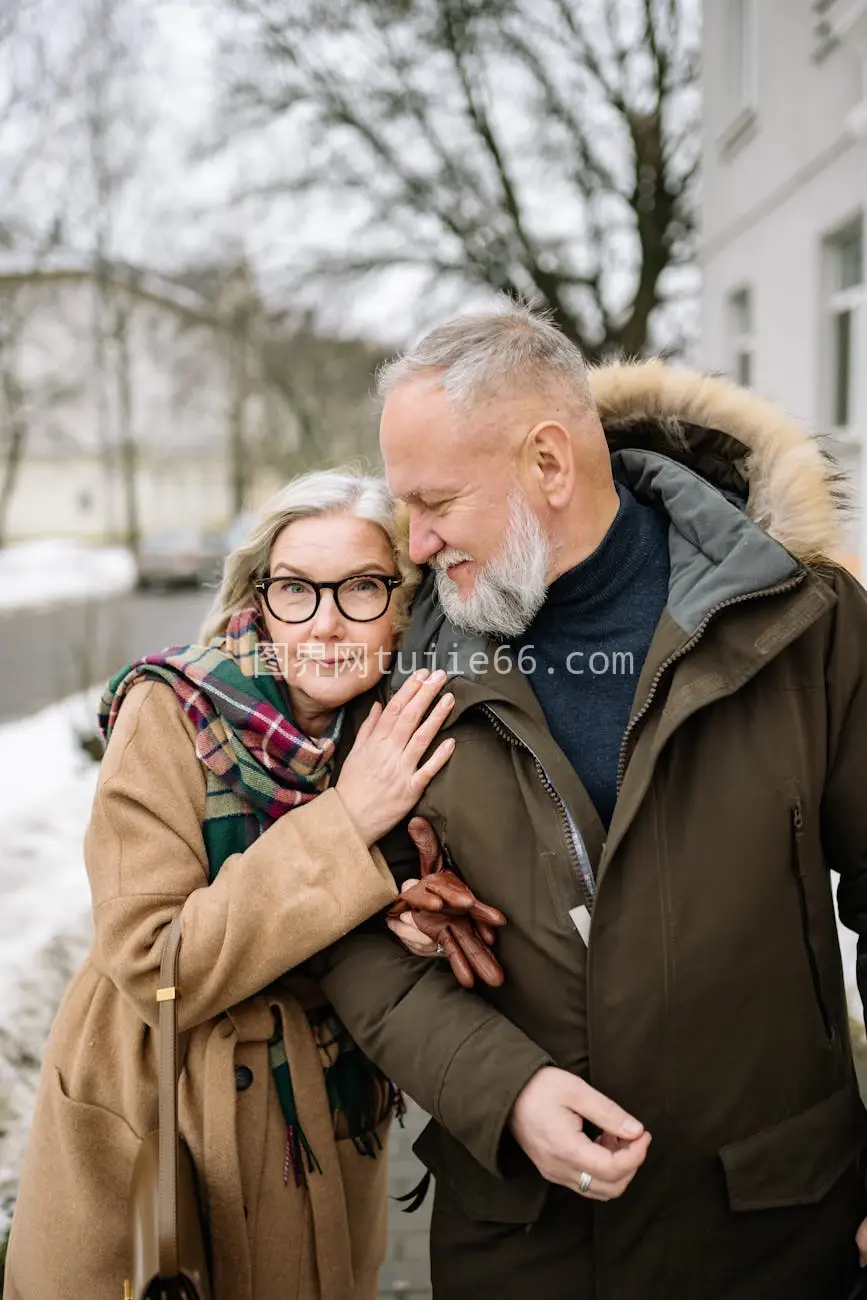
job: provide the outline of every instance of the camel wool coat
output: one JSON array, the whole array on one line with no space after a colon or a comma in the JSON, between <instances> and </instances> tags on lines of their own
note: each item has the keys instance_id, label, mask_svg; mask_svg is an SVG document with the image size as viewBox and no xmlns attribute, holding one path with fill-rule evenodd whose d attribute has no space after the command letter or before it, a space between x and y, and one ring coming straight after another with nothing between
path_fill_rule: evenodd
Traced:
<instances>
[{"instance_id":1,"label":"camel wool coat","mask_svg":"<svg viewBox=\"0 0 867 1300\"><path fill-rule=\"evenodd\" d=\"M4 1296L13 1300L120 1300L128 1268L127 1199L131 1170L141 1138L156 1127L156 992L163 939L174 913L183 912L179 1014L181 1031L191 1031L180 1087L180 1124L200 1176L212 1243L215 1300L374 1300L386 1235L387 1159L359 1156L351 1140L336 1140L319 1057L303 1007L324 1001L312 981L292 972L306 959L388 905L398 892L380 853L365 847L334 788L280 818L246 852L228 857L211 886L202 832L206 774L195 752L195 729L168 685L145 681L130 690L106 751L84 847L95 917L92 952L66 992L48 1043L9 1245ZM301 1124L323 1169L300 1188L284 1176L285 1129L267 1054L276 1014L282 1024Z\"/></svg>"}]
</instances>

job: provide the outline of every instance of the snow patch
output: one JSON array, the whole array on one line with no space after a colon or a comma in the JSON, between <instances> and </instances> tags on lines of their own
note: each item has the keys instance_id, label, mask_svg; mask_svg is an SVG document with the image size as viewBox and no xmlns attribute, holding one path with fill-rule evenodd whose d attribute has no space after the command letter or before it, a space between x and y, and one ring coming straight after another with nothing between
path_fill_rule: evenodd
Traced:
<instances>
[{"instance_id":1,"label":"snow patch","mask_svg":"<svg viewBox=\"0 0 867 1300\"><path fill-rule=\"evenodd\" d=\"M90 894L82 856L82 841L95 790L98 768L79 748L75 734L93 729L98 692L88 692L45 710L27 719L0 727L0 767L6 788L7 812L0 879L3 902L0 919L0 1236L11 1212L38 1081L41 1058L53 1018L68 983L87 953L91 937Z\"/></svg>"},{"instance_id":2,"label":"snow patch","mask_svg":"<svg viewBox=\"0 0 867 1300\"><path fill-rule=\"evenodd\" d=\"M131 552L123 548L91 546L77 540L56 538L24 542L0 549L0 612L47 606L90 598L97 599L132 589L137 576L135 560Z\"/></svg>"}]
</instances>

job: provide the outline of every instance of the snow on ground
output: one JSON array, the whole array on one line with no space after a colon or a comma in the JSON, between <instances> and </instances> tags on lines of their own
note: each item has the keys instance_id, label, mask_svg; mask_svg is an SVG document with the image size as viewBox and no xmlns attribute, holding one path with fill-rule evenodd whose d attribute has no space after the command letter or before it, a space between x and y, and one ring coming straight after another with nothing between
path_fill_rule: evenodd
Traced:
<instances>
[{"instance_id":1,"label":"snow on ground","mask_svg":"<svg viewBox=\"0 0 867 1300\"><path fill-rule=\"evenodd\" d=\"M68 981L86 954L90 936L90 901L81 848L98 769L76 744L76 733L92 731L98 692L89 692L58 704L24 720L0 727L0 762L5 794L4 849L0 867L0 1175L0 1237L12 1203L44 1045L56 1009Z\"/></svg>"},{"instance_id":2,"label":"snow on ground","mask_svg":"<svg viewBox=\"0 0 867 1300\"><path fill-rule=\"evenodd\" d=\"M110 595L133 587L136 580L136 566L132 554L124 548L95 547L72 539L47 539L20 543L0 549L0 612Z\"/></svg>"}]
</instances>

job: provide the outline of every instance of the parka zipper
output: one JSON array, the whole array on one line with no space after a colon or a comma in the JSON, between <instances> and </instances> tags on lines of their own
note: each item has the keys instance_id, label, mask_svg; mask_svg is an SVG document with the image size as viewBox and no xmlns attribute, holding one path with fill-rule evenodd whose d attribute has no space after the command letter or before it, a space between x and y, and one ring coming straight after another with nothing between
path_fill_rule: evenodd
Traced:
<instances>
[{"instance_id":1,"label":"parka zipper","mask_svg":"<svg viewBox=\"0 0 867 1300\"><path fill-rule=\"evenodd\" d=\"M805 571L801 570L791 578L774 587L747 593L719 602L708 611L691 636L685 643L665 659L655 673L642 707L630 719L622 739L618 765L616 791L619 796L625 774L628 743L635 728L649 711L661 680L670 667L694 648L712 619L723 609L758 598L780 594L796 587L804 580Z\"/></svg>"},{"instance_id":2,"label":"parka zipper","mask_svg":"<svg viewBox=\"0 0 867 1300\"><path fill-rule=\"evenodd\" d=\"M791 808L791 816L793 836L793 867L798 897L804 943L809 964L816 1002L821 1016L826 1038L830 1041L833 1037L833 1031L822 989L818 960L811 937L809 911L806 889L803 853L804 823L801 799L796 799Z\"/></svg>"},{"instance_id":3,"label":"parka zipper","mask_svg":"<svg viewBox=\"0 0 867 1300\"><path fill-rule=\"evenodd\" d=\"M495 730L504 740L527 753L533 761L542 784L558 809L568 851L570 866L588 911L592 914L595 892L595 880L588 851L580 832L571 815L566 804L537 755L529 745L515 733L496 711L489 704L481 704L481 709L489 718Z\"/></svg>"}]
</instances>

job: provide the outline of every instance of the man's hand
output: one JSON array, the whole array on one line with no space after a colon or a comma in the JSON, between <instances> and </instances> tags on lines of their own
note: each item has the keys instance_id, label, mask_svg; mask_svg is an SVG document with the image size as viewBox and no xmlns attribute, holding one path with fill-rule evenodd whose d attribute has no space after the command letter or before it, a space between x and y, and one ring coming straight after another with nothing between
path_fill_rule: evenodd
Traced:
<instances>
[{"instance_id":1,"label":"man's hand","mask_svg":"<svg viewBox=\"0 0 867 1300\"><path fill-rule=\"evenodd\" d=\"M479 902L467 885L452 872L443 867L441 847L431 826L424 818L416 817L409 824L409 832L419 852L421 879L406 881L401 892L401 897L387 913L387 925L414 955L425 957L443 955L448 958L456 977L463 987L472 988L477 977L490 986L498 988L504 981L504 973L490 950L497 929L507 922L500 910Z\"/></svg>"},{"instance_id":2,"label":"man's hand","mask_svg":"<svg viewBox=\"0 0 867 1300\"><path fill-rule=\"evenodd\" d=\"M638 1121L583 1080L563 1070L550 1067L541 1070L527 1083L518 1097L508 1121L512 1134L546 1180L582 1193L588 1200L607 1201L621 1196L646 1158L651 1136ZM583 1131L587 1120L603 1131L595 1142ZM582 1174L590 1176L590 1185L581 1185Z\"/></svg>"},{"instance_id":3,"label":"man's hand","mask_svg":"<svg viewBox=\"0 0 867 1300\"><path fill-rule=\"evenodd\" d=\"M861 1224L856 1234L856 1242L859 1252L861 1269L867 1267L867 1218Z\"/></svg>"}]
</instances>

